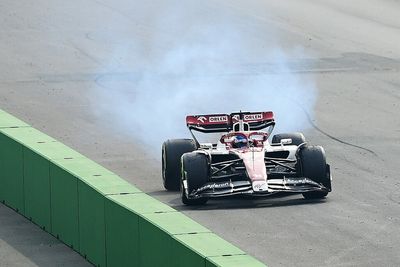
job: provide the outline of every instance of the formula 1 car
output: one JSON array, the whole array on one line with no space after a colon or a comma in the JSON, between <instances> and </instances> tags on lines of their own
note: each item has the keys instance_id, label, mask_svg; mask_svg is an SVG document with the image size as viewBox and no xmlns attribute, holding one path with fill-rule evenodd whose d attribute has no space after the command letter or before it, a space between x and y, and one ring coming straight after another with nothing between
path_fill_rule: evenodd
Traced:
<instances>
[{"instance_id":1,"label":"formula 1 car","mask_svg":"<svg viewBox=\"0 0 400 267\"><path fill-rule=\"evenodd\" d=\"M281 192L302 194L305 199L317 199L326 197L331 190L331 179L330 167L326 162L324 149L320 146L308 145L302 133L290 133L273 135L271 142L268 140L273 130L275 123L273 112L268 112L243 112L228 114L198 115L186 117L186 123L193 139L175 139L164 141L162 148L162 174L164 186L167 190L180 190L182 202L188 205L194 205L205 204L209 198L220 197L234 195L268 196ZM199 143L193 131L205 133L222 133L220 139L213 143Z\"/></svg>"}]
</instances>

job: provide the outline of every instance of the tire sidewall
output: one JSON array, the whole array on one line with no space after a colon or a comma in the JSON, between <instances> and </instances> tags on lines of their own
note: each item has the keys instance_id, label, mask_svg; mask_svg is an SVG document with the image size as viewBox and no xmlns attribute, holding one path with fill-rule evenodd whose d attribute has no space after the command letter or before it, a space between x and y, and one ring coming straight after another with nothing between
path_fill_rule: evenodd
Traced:
<instances>
[{"instance_id":1,"label":"tire sidewall","mask_svg":"<svg viewBox=\"0 0 400 267\"><path fill-rule=\"evenodd\" d=\"M185 153L182 157L182 170L180 186L181 190L181 196L183 204L192 205L199 205L207 203L208 198L203 197L195 199L190 199L187 194L200 187L206 183L209 179L209 162L207 157L204 153L194 152L189 153ZM183 185L184 181L186 181L187 187L187 193Z\"/></svg>"},{"instance_id":2,"label":"tire sidewall","mask_svg":"<svg viewBox=\"0 0 400 267\"><path fill-rule=\"evenodd\" d=\"M186 153L191 152L197 149L195 142L191 139L171 139L164 142L162 146L162 176L164 187L168 190L178 191L180 189L181 167L181 159L182 155Z\"/></svg>"}]
</instances>

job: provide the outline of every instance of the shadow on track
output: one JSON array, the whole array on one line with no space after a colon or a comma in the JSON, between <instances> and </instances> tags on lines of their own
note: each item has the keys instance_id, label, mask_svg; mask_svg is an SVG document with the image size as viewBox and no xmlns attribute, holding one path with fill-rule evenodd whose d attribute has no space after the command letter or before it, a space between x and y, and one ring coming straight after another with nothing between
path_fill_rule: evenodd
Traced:
<instances>
[{"instance_id":1,"label":"shadow on track","mask_svg":"<svg viewBox=\"0 0 400 267\"><path fill-rule=\"evenodd\" d=\"M270 208L290 206L303 205L316 205L324 203L328 201L328 199L307 200L302 197L301 194L276 194L278 195L260 198L261 197L242 196L235 196L219 198L214 198L209 200L205 205L193 206L187 206L182 203L180 197L176 197L167 202L167 204L180 211L189 210L207 210L230 209L247 209ZM150 195L155 196L178 196L179 192L157 191L149 192Z\"/></svg>"}]
</instances>

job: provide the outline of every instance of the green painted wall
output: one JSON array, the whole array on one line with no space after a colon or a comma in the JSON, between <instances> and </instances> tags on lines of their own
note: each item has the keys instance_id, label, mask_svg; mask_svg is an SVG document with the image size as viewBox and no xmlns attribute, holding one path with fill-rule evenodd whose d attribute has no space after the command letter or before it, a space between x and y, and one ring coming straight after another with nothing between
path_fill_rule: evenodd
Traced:
<instances>
[{"instance_id":1,"label":"green painted wall","mask_svg":"<svg viewBox=\"0 0 400 267\"><path fill-rule=\"evenodd\" d=\"M0 200L67 244L96 266L120 267L127 266L162 266L168 267L191 266L195 267L228 266L233 267L240 266L257 267L265 265L219 237L207 229L176 210L144 193L110 171L61 143L35 129L0 109Z\"/></svg>"}]
</instances>

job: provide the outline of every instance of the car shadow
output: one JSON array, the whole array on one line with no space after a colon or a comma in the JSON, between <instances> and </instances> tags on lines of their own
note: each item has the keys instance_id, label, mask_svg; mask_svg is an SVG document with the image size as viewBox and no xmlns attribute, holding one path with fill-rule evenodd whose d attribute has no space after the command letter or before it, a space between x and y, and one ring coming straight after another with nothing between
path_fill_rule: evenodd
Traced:
<instances>
[{"instance_id":1,"label":"car shadow","mask_svg":"<svg viewBox=\"0 0 400 267\"><path fill-rule=\"evenodd\" d=\"M270 208L290 206L307 205L315 205L320 204L326 202L326 199L313 200L309 200L303 199L301 195L297 195L297 199L292 197L288 199L283 199L280 197L273 197L253 199L240 198L226 199L213 199L208 202L204 205L200 206L191 206L181 205L181 210L207 210L230 209L249 209Z\"/></svg>"},{"instance_id":2,"label":"car shadow","mask_svg":"<svg viewBox=\"0 0 400 267\"><path fill-rule=\"evenodd\" d=\"M207 210L230 209L249 209L268 208L303 205L316 205L328 202L328 198L318 199L304 199L301 194L286 194L282 193L271 196L265 197L237 196L224 197L220 198L211 198L206 204L202 205L187 206L182 203L178 192L173 192L162 190L159 191L149 192L149 194L157 198L162 198L162 201L174 208L180 211L191 210Z\"/></svg>"}]
</instances>

